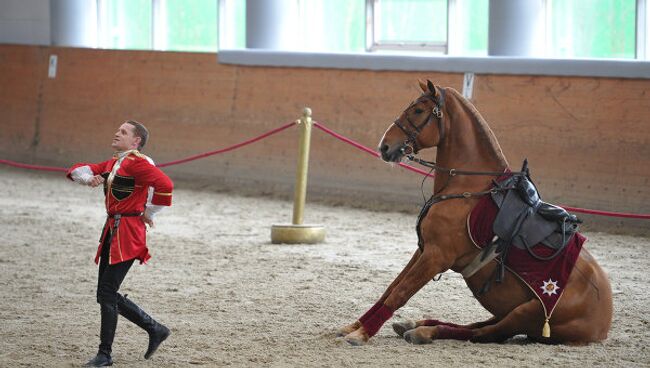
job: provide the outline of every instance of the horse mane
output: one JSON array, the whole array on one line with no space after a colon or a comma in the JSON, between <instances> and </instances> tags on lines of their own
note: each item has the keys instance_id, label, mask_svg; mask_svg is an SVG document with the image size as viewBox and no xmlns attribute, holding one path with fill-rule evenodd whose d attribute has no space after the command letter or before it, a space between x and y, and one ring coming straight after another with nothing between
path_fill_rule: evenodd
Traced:
<instances>
[{"instance_id":1,"label":"horse mane","mask_svg":"<svg viewBox=\"0 0 650 368\"><path fill-rule=\"evenodd\" d=\"M487 141L490 146L493 147L498 158L507 168L508 164L507 161L497 140L495 135L485 120L473 104L469 101L454 88L448 87L445 89L447 93L452 95L459 103L464 110L472 117L474 121L481 139Z\"/></svg>"}]
</instances>

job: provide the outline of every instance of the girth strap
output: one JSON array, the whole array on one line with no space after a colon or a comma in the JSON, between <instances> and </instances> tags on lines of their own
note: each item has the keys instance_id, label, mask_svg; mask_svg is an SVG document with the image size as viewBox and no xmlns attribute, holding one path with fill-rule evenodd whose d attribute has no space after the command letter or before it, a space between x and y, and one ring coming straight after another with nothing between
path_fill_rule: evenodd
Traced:
<instances>
[{"instance_id":1,"label":"girth strap","mask_svg":"<svg viewBox=\"0 0 650 368\"><path fill-rule=\"evenodd\" d=\"M464 279L467 279L475 274L479 270L490 262L494 259L498 257L499 253L497 251L497 242L496 244L497 237L495 236L490 244L486 248L486 249L478 254L461 272Z\"/></svg>"}]
</instances>

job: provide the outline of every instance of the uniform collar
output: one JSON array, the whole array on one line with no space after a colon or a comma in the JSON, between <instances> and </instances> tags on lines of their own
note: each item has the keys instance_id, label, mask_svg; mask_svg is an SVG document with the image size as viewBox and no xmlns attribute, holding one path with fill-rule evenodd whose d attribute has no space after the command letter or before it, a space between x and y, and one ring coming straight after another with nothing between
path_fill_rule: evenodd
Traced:
<instances>
[{"instance_id":1,"label":"uniform collar","mask_svg":"<svg viewBox=\"0 0 650 368\"><path fill-rule=\"evenodd\" d=\"M123 151L118 151L113 154L113 157L116 159L122 159L128 155L132 153L138 153L140 152L136 149L131 150Z\"/></svg>"}]
</instances>

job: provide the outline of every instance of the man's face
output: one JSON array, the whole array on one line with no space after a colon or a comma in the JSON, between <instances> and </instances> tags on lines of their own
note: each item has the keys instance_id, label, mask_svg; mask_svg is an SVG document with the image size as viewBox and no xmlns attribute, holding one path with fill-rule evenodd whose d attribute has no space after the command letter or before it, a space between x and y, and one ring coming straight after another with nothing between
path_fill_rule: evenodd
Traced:
<instances>
[{"instance_id":1,"label":"man's face","mask_svg":"<svg viewBox=\"0 0 650 368\"><path fill-rule=\"evenodd\" d=\"M141 138L135 135L135 128L132 124L125 123L120 126L115 134L112 142L111 147L117 151L125 151L135 149L137 149L140 142Z\"/></svg>"}]
</instances>

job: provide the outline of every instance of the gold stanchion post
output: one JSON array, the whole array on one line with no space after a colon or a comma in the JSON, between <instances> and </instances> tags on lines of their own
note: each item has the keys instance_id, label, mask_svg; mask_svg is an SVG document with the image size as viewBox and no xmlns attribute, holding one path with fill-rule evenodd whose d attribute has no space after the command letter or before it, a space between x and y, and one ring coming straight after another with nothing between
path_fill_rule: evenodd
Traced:
<instances>
[{"instance_id":1,"label":"gold stanchion post","mask_svg":"<svg viewBox=\"0 0 650 368\"><path fill-rule=\"evenodd\" d=\"M323 242L325 238L325 228L321 225L309 225L303 224L304 207L306 197L308 166L312 121L310 108L304 107L301 119L297 121L301 131L300 135L299 154L297 166L292 223L284 225L272 225L271 232L271 237L272 243L278 243L297 244L306 243L311 244Z\"/></svg>"}]
</instances>

